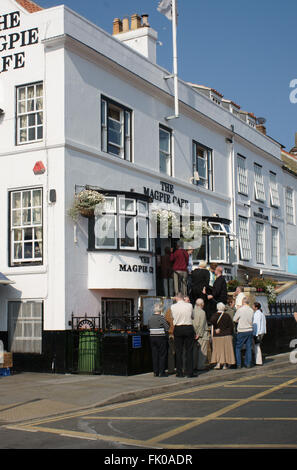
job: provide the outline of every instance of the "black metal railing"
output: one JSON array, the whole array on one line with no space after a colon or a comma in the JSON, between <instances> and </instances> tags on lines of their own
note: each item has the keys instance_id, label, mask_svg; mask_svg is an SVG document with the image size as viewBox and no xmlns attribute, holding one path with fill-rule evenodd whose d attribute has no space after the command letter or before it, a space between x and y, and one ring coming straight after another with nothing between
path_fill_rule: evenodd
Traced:
<instances>
[{"instance_id":1,"label":"black metal railing","mask_svg":"<svg viewBox=\"0 0 297 470\"><path fill-rule=\"evenodd\" d=\"M283 302L279 302L271 303L269 305L269 313L272 315L291 315L295 312L297 312L297 301L287 301Z\"/></svg>"}]
</instances>

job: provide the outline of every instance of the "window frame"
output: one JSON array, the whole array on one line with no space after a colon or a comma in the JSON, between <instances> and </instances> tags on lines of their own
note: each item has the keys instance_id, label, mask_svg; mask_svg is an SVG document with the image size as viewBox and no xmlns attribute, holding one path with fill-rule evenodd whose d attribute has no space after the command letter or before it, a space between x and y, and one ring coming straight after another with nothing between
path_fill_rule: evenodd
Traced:
<instances>
[{"instance_id":1,"label":"window frame","mask_svg":"<svg viewBox=\"0 0 297 470\"><path fill-rule=\"evenodd\" d=\"M44 119L45 115L44 110L44 82L41 80L35 82L23 84L24 85L16 85L15 90L15 144L16 146L32 144L33 143L42 142L44 139L44 130L45 124ZM34 108L36 108L36 103L37 99L42 99L42 110L27 111L27 109L25 113L19 113L19 103L22 102L28 103L26 102L30 100L27 97L27 91L29 87L34 87ZM37 137L37 129L40 128L42 129L42 137L28 140L29 129L33 128L35 129L35 134ZM20 129L27 129L27 138L25 141L21 141L20 136ZM26 96L24 100L19 100L19 90L23 88L26 90ZM35 126L28 126L29 115L35 115ZM27 117L27 127L20 127L20 119L25 116ZM42 85L42 95L37 97L36 90L38 85ZM42 114L42 124L40 125L36 124L37 120L37 116L39 113Z\"/></svg>"},{"instance_id":2,"label":"window frame","mask_svg":"<svg viewBox=\"0 0 297 470\"><path fill-rule=\"evenodd\" d=\"M7 324L8 338L9 350L18 354L42 355L43 351L43 334L44 312L44 304L43 300L32 300L16 299L14 300L8 300L7 305ZM22 351L18 350L16 351L13 345L13 340L11 337L12 326L15 333L17 322L12 322L11 316L14 314L10 310L10 305L19 303L22 309L24 305L31 304L31 316L27 318L22 316L23 312L19 317L19 314L17 318L24 321L20 321L21 325L22 333L24 330L24 326L26 322L31 321L32 329L33 333L28 342L28 337L24 336L20 336L15 339L15 341L26 341L26 345L30 341L39 341L38 345L39 349L38 351ZM40 307L40 317L32 314L32 305L37 303ZM35 336L34 331L34 327L38 322L40 325L40 336Z\"/></svg>"},{"instance_id":3,"label":"window frame","mask_svg":"<svg viewBox=\"0 0 297 470\"><path fill-rule=\"evenodd\" d=\"M256 222L256 263L259 264L264 265L265 263L265 226L264 224L260 222ZM263 244L259 245L259 240L258 236L260 232L258 232L258 228L261 227L262 243ZM263 250L261 251L258 250L259 246L263 246ZM259 260L259 256L258 258L259 253L261 256L261 260Z\"/></svg>"},{"instance_id":4,"label":"window frame","mask_svg":"<svg viewBox=\"0 0 297 470\"><path fill-rule=\"evenodd\" d=\"M279 208L280 206L280 198L277 180L277 174L272 171L270 171L269 174L270 194L270 202L272 207ZM275 178L275 179L273 182L272 179Z\"/></svg>"},{"instance_id":5,"label":"window frame","mask_svg":"<svg viewBox=\"0 0 297 470\"><path fill-rule=\"evenodd\" d=\"M237 181L238 193L244 195L244 196L248 196L249 192L248 183L248 171L246 165L246 157L240 154L237 154ZM243 167L239 165L240 161L244 163ZM241 184L241 180L242 178L246 181L242 182L242 187ZM240 170L243 170L243 173L240 173Z\"/></svg>"},{"instance_id":6,"label":"window frame","mask_svg":"<svg viewBox=\"0 0 297 470\"><path fill-rule=\"evenodd\" d=\"M212 263L227 263L227 237L223 235L209 235L209 262ZM223 248L224 250L224 257L223 257L219 259L213 259L212 256L212 241L213 239L217 239L221 240L221 238L224 242Z\"/></svg>"},{"instance_id":7,"label":"window frame","mask_svg":"<svg viewBox=\"0 0 297 470\"><path fill-rule=\"evenodd\" d=\"M286 186L285 191L285 199L286 215L286 219L287 223L291 225L295 225L296 221L295 216L295 204L294 189L289 186ZM288 190L291 194L291 196L289 199L288 196ZM288 204L289 200L291 203L291 205ZM290 211L288 210L289 208L290 210Z\"/></svg>"},{"instance_id":8,"label":"window frame","mask_svg":"<svg viewBox=\"0 0 297 470\"><path fill-rule=\"evenodd\" d=\"M197 186L201 186L208 190L213 191L213 150L210 148L194 140L192 142L192 155L193 173L193 177L195 172L197 172L199 176L198 182L193 179L193 184ZM206 171L206 178L202 177L199 173L198 166L198 159L203 157L197 155L198 150L202 150L204 154L203 158L205 163ZM204 185L201 181L205 181Z\"/></svg>"},{"instance_id":9,"label":"window frame","mask_svg":"<svg viewBox=\"0 0 297 470\"><path fill-rule=\"evenodd\" d=\"M132 123L133 111L129 108L101 94L100 101L100 111L101 121L100 125L101 131L101 151L102 151L108 154L126 161L132 162ZM118 109L120 113L120 121L115 121L121 124L121 146L113 142L109 141L110 132L110 128L108 124L108 119L114 119L108 116L109 110L109 106ZM110 151L110 146L118 147L120 150L120 154Z\"/></svg>"},{"instance_id":10,"label":"window frame","mask_svg":"<svg viewBox=\"0 0 297 470\"><path fill-rule=\"evenodd\" d=\"M8 197L9 209L8 214L9 250L8 254L9 258L8 267L15 267L38 266L43 265L44 259L44 213L43 187L37 186L39 187L33 187L10 190L8 192ZM41 212L41 220L39 224L30 223L30 224L13 225L13 213L17 210L21 210L21 218L22 220L24 207L22 204L23 195L22 194L26 192L31 192L31 205L24 208L31 211L31 223L33 219L32 210L40 208ZM32 236L30 241L32 242L32 253L33 255L35 243L41 244L42 248L42 252L40 257L24 258L25 249L26 241L24 231L27 229L32 229ZM18 208L12 208L13 200L13 194L21 193L21 206ZM41 195L41 205L35 206L32 205L34 191L40 191ZM14 257L14 245L18 243L21 244L23 257L18 259ZM14 239L14 231L21 230L22 232L22 237L20 241ZM34 237L36 228L41 230L41 240Z\"/></svg>"},{"instance_id":11,"label":"window frame","mask_svg":"<svg viewBox=\"0 0 297 470\"><path fill-rule=\"evenodd\" d=\"M280 264L280 246L279 231L278 227L271 226L271 264L278 267ZM274 239L273 234L276 233L276 247L274 245ZM277 251L278 252L274 253L274 249L275 247ZM277 260L276 261L276 262L273 261Z\"/></svg>"},{"instance_id":12,"label":"window frame","mask_svg":"<svg viewBox=\"0 0 297 470\"><path fill-rule=\"evenodd\" d=\"M150 252L151 247L150 236L149 211L148 201L144 198L138 196L134 198L127 194L126 197L122 192L112 196L110 191L105 197L108 199L113 197L115 200L115 210L105 211L104 209L101 214L95 215L89 219L89 244L88 251L119 251L117 252L125 251L144 252L142 253ZM96 222L98 218L104 216L109 217L113 216L115 219L115 241L114 245L104 246L100 246L95 243L97 239L95 234ZM134 228L134 238L135 242L133 246L122 246L121 241L121 220L124 218L130 218L133 220ZM140 247L139 226L139 221L146 221L146 248ZM124 197L127 200L133 200L135 211L125 211L120 207L121 201ZM139 202L146 204L146 210L139 210L140 205Z\"/></svg>"},{"instance_id":13,"label":"window frame","mask_svg":"<svg viewBox=\"0 0 297 470\"><path fill-rule=\"evenodd\" d=\"M161 124L159 124L159 171L162 175L173 176L173 141L172 143L173 138L173 134L172 129L169 128ZM167 133L169 137L169 152L165 152L161 147L160 145L161 141L160 135L161 131ZM169 168L166 170L170 169L169 170L169 174L168 171L165 172L161 170L161 154L167 156L169 160L169 164L167 162L166 167L169 165Z\"/></svg>"},{"instance_id":14,"label":"window frame","mask_svg":"<svg viewBox=\"0 0 297 470\"><path fill-rule=\"evenodd\" d=\"M240 259L243 261L250 261L252 256L251 254L251 250L249 234L249 222L248 218L243 216L239 216L238 222L239 222L239 250ZM243 222L245 223L245 227L241 227ZM244 235L244 234L248 235L245 238L241 235ZM249 256L245 256L246 253Z\"/></svg>"},{"instance_id":15,"label":"window frame","mask_svg":"<svg viewBox=\"0 0 297 470\"><path fill-rule=\"evenodd\" d=\"M255 193L255 199L260 202L264 202L266 201L266 197L264 181L263 172L262 173L263 168L262 165L257 164L259 163L254 163L254 175L255 181L254 185ZM256 168L260 172L257 174ZM260 193L262 193L264 197L262 197ZM259 178L257 181L257 177Z\"/></svg>"}]
</instances>

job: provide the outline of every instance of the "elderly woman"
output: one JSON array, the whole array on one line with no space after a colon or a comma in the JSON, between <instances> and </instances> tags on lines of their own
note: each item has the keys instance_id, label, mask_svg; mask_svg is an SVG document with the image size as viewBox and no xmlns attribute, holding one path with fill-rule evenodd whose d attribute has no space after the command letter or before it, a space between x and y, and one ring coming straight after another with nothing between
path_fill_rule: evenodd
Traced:
<instances>
[{"instance_id":1,"label":"elderly woman","mask_svg":"<svg viewBox=\"0 0 297 470\"><path fill-rule=\"evenodd\" d=\"M152 357L154 376L157 377L166 377L167 375L165 372L167 365L168 337L169 325L162 314L162 305L158 303L154 305L154 314L149 318L148 322L148 326L150 333L150 338Z\"/></svg>"},{"instance_id":2,"label":"elderly woman","mask_svg":"<svg viewBox=\"0 0 297 470\"><path fill-rule=\"evenodd\" d=\"M210 320L212 327L212 347L213 345L211 360L211 364L216 364L215 369L220 369L222 365L224 370L228 368L236 363L233 346L233 322L229 314L225 312L225 305L222 303L217 303L217 312L213 314Z\"/></svg>"}]
</instances>

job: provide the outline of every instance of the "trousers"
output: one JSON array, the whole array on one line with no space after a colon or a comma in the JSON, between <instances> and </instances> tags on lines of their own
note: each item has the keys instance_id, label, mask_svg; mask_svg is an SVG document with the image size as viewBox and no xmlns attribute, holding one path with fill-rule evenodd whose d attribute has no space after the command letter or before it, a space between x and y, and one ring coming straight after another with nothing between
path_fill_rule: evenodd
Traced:
<instances>
[{"instance_id":1,"label":"trousers","mask_svg":"<svg viewBox=\"0 0 297 470\"><path fill-rule=\"evenodd\" d=\"M245 365L247 366L251 366L252 356L253 334L252 330L251 332L239 332L237 333L236 342L235 353L236 351L236 362L237 366L241 366L241 351L243 346L246 345L245 360Z\"/></svg>"},{"instance_id":2,"label":"trousers","mask_svg":"<svg viewBox=\"0 0 297 470\"><path fill-rule=\"evenodd\" d=\"M176 368L177 374L183 374L183 352L185 349L185 369L184 371L186 375L193 375L193 356L194 334L194 330L192 325L181 325L179 326L175 326L174 331L174 339L176 358Z\"/></svg>"},{"instance_id":3,"label":"trousers","mask_svg":"<svg viewBox=\"0 0 297 470\"><path fill-rule=\"evenodd\" d=\"M150 339L152 356L153 370L154 374L158 375L164 373L167 367L167 357L168 343L167 336L151 336Z\"/></svg>"}]
</instances>

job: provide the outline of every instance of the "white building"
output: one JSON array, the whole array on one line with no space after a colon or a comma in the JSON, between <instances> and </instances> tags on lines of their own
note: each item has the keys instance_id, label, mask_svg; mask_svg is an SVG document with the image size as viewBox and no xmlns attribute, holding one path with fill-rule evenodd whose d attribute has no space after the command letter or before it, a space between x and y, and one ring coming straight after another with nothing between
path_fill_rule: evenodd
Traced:
<instances>
[{"instance_id":1,"label":"white building","mask_svg":"<svg viewBox=\"0 0 297 470\"><path fill-rule=\"evenodd\" d=\"M284 184L280 144L261 131L253 115L240 111L240 107L214 90L179 80L180 118L172 120L165 119L174 113L173 84L166 71L156 63L157 33L149 26L147 17L118 20L114 20L114 35L109 34L64 6L42 9L28 0L2 0L0 14L0 176L1 180L0 271L15 284L0 288L0 330L5 346L16 353L53 357L57 343L63 348L64 334L71 329L72 315L94 317L137 312L141 295L156 294L156 251L162 254L169 240L150 240L147 218L149 199L171 203L178 208L191 204L201 204L204 220L211 223L214 231L203 239L205 244L196 252L196 261L200 258L224 264L228 276L261 273L284 279L290 278L287 267L287 250ZM105 217L79 218L75 224L68 214L75 194L84 188L93 188L104 194L107 203ZM111 231L108 238L101 239L97 229L103 221L108 223ZM118 230L129 224L135 228L133 235L117 237Z\"/></svg>"}]
</instances>

